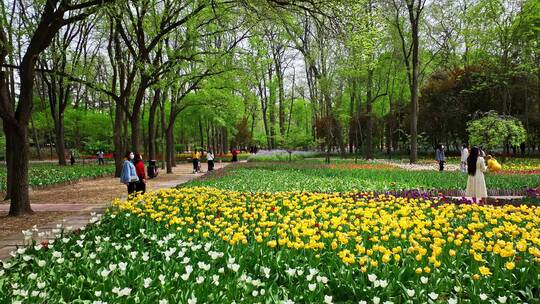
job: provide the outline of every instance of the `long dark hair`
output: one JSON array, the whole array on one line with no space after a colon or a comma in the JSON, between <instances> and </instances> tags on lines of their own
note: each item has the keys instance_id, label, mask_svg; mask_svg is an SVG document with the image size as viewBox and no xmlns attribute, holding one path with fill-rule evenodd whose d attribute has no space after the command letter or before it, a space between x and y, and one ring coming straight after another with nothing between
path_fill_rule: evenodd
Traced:
<instances>
[{"instance_id":1,"label":"long dark hair","mask_svg":"<svg viewBox=\"0 0 540 304\"><path fill-rule=\"evenodd\" d=\"M142 155L139 153L135 153L134 158L134 164L136 164L142 161Z\"/></svg>"},{"instance_id":2,"label":"long dark hair","mask_svg":"<svg viewBox=\"0 0 540 304\"><path fill-rule=\"evenodd\" d=\"M479 155L479 150L477 147L473 147L471 150L469 155L467 159L467 170L469 175L474 176L476 172L476 165Z\"/></svg>"}]
</instances>

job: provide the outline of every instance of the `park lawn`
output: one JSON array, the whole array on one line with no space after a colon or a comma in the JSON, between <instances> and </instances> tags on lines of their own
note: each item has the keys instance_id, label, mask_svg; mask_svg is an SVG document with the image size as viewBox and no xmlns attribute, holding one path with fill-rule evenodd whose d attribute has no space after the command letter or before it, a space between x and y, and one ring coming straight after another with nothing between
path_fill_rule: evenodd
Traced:
<instances>
[{"instance_id":1,"label":"park lawn","mask_svg":"<svg viewBox=\"0 0 540 304\"><path fill-rule=\"evenodd\" d=\"M60 166L56 164L49 163L45 164L30 164L29 175L29 187L38 187L64 183L78 180L84 178L91 178L112 175L115 169L113 165L109 164L102 166L95 164L89 164L81 165L77 164L73 166ZM6 189L6 167L2 166L0 169L0 192L4 192Z\"/></svg>"},{"instance_id":2,"label":"park lawn","mask_svg":"<svg viewBox=\"0 0 540 304\"><path fill-rule=\"evenodd\" d=\"M407 171L396 168L384 168L370 167L366 164L358 169L348 168L339 164L323 165L306 162L301 163L275 162L273 163L261 163L240 165L226 168L224 172L213 175L205 179L193 181L183 186L200 186L204 185L223 189L254 192L261 191L273 192L286 191L344 192L353 190L366 191L380 191L416 189L442 191L463 189L466 187L467 177L463 172ZM486 182L489 189L522 191L526 188L540 187L540 176L535 174L494 174L486 173Z\"/></svg>"},{"instance_id":3,"label":"park lawn","mask_svg":"<svg viewBox=\"0 0 540 304\"><path fill-rule=\"evenodd\" d=\"M88 229L72 232L56 231L58 238L53 242L36 244L18 251L16 256L0 266L0 299L33 303L90 303L414 303L535 303L539 295L540 278L539 219L538 207L440 204L436 200L408 198L364 193L249 193L201 187L163 190L134 197L127 201L114 201L114 207L101 218L95 217Z\"/></svg>"}]
</instances>

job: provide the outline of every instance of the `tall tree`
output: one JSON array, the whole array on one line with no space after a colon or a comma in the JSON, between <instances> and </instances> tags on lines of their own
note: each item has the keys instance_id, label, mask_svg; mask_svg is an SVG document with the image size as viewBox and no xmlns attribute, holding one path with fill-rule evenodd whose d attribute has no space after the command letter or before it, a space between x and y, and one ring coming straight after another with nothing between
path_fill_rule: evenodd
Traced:
<instances>
[{"instance_id":1,"label":"tall tree","mask_svg":"<svg viewBox=\"0 0 540 304\"><path fill-rule=\"evenodd\" d=\"M11 190L10 197L11 201L9 215L13 216L32 213L29 199L28 180L29 147L28 136L28 125L32 114L36 64L39 56L50 44L55 36L62 27L85 19L99 7L112 0L91 0L72 3L66 1L50 0L35 9L39 11L40 18L33 31L28 38L28 42L19 66L17 67L19 71L20 93L16 104L10 97L9 79L4 69L0 73L0 112L6 137L7 181ZM0 18L0 63L5 65L9 53L14 49L9 44L5 33L8 29L4 18Z\"/></svg>"},{"instance_id":2,"label":"tall tree","mask_svg":"<svg viewBox=\"0 0 540 304\"><path fill-rule=\"evenodd\" d=\"M426 0L391 0L395 11L394 25L396 26L401 44L403 59L406 69L410 92L410 163L417 163L418 154L418 130L419 72L420 39L419 36L421 16L425 6ZM402 15L406 15L409 25L410 39L406 38L407 33L402 21Z\"/></svg>"}]
</instances>

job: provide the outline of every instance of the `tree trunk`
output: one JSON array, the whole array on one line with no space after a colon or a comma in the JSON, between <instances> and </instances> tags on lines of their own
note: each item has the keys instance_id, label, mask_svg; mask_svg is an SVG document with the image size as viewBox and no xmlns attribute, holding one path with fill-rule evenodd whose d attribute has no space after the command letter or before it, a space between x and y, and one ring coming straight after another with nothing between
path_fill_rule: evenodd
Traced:
<instances>
[{"instance_id":1,"label":"tree trunk","mask_svg":"<svg viewBox=\"0 0 540 304\"><path fill-rule=\"evenodd\" d=\"M60 118L59 116L55 121L55 147L58 159L58 161L59 165L64 166L66 165L65 152L65 146L64 127L63 114L60 114Z\"/></svg>"},{"instance_id":2,"label":"tree trunk","mask_svg":"<svg viewBox=\"0 0 540 304\"><path fill-rule=\"evenodd\" d=\"M149 112L148 127L148 145L149 159L153 160L156 159L156 116L157 108L159 104L161 96L161 89L156 89L154 93L153 101L152 101Z\"/></svg>"},{"instance_id":3,"label":"tree trunk","mask_svg":"<svg viewBox=\"0 0 540 304\"><path fill-rule=\"evenodd\" d=\"M140 119L139 115L132 115L129 120L130 121L131 131L131 144L130 144L132 152L139 152L140 144Z\"/></svg>"},{"instance_id":4,"label":"tree trunk","mask_svg":"<svg viewBox=\"0 0 540 304\"><path fill-rule=\"evenodd\" d=\"M9 169L12 164L11 157L12 159L12 154L7 152L8 151L13 150L13 148L11 148L11 138L10 138L6 135L6 143L5 149L6 163L7 172L6 181L9 181L12 170ZM12 186L11 182L6 182L6 195L3 200L10 200L11 196L11 192ZM4 133L5 135L6 131L9 127L7 123L7 120L3 120L3 127Z\"/></svg>"},{"instance_id":5,"label":"tree trunk","mask_svg":"<svg viewBox=\"0 0 540 304\"><path fill-rule=\"evenodd\" d=\"M366 136L365 157L367 159L373 159L373 126L372 107L373 95L372 97L373 75L373 69L368 69L367 82L366 110L367 118Z\"/></svg>"},{"instance_id":6,"label":"tree trunk","mask_svg":"<svg viewBox=\"0 0 540 304\"><path fill-rule=\"evenodd\" d=\"M41 146L40 146L37 132L34 122L33 117L31 117L31 123L33 138L36 149L37 155L39 160L41 160L43 159L41 150Z\"/></svg>"},{"instance_id":7,"label":"tree trunk","mask_svg":"<svg viewBox=\"0 0 540 304\"><path fill-rule=\"evenodd\" d=\"M147 77L143 77L140 84L136 94L133 106L133 111L129 120L131 125L131 147L134 152L139 152L140 150L141 137L140 132L141 108L145 94L146 89L148 81Z\"/></svg>"},{"instance_id":8,"label":"tree trunk","mask_svg":"<svg viewBox=\"0 0 540 304\"><path fill-rule=\"evenodd\" d=\"M29 158L28 127L26 124L20 124L16 125L4 123L6 138L8 142L6 149L6 156L9 161L8 168L8 178L7 183L11 186L9 196L11 200L9 214L11 216L16 216L33 213L30 203L29 198L28 167Z\"/></svg>"},{"instance_id":9,"label":"tree trunk","mask_svg":"<svg viewBox=\"0 0 540 304\"><path fill-rule=\"evenodd\" d=\"M411 97L411 127L410 134L411 138L410 143L410 163L417 163L417 153L418 147L417 143L418 135L417 127L418 123L418 100L419 98L418 89L418 27L417 26L413 28L413 51L412 74Z\"/></svg>"},{"instance_id":10,"label":"tree trunk","mask_svg":"<svg viewBox=\"0 0 540 304\"><path fill-rule=\"evenodd\" d=\"M121 172L123 163L124 148L122 134L122 126L124 118L123 119L124 114L123 109L119 101L115 102L115 115L113 133L114 156L115 164L115 177L120 177Z\"/></svg>"},{"instance_id":11,"label":"tree trunk","mask_svg":"<svg viewBox=\"0 0 540 304\"><path fill-rule=\"evenodd\" d=\"M353 154L354 152L354 122L356 117L355 112L355 105L356 87L356 83L355 79L351 79L351 85L350 100L349 117L350 115L349 122L348 138L349 144L349 154Z\"/></svg>"},{"instance_id":12,"label":"tree trunk","mask_svg":"<svg viewBox=\"0 0 540 304\"><path fill-rule=\"evenodd\" d=\"M417 129L418 121L418 104L419 94L418 90L419 64L419 27L420 15L423 8L423 2L421 0L416 5L419 7L415 7L415 0L411 3L407 3L407 5L411 27L412 43L411 50L412 54L411 67L412 71L411 71L409 80L411 95L411 100L410 109L411 113L410 138L410 163L417 163L417 153L418 147L417 143L418 135Z\"/></svg>"},{"instance_id":13,"label":"tree trunk","mask_svg":"<svg viewBox=\"0 0 540 304\"><path fill-rule=\"evenodd\" d=\"M202 125L201 118L199 118L198 122L200 138L200 148L201 150L204 146L204 138L203 129Z\"/></svg>"},{"instance_id":14,"label":"tree trunk","mask_svg":"<svg viewBox=\"0 0 540 304\"><path fill-rule=\"evenodd\" d=\"M168 174L174 173L172 171L174 155L174 146L173 129L174 128L171 127L167 128L165 133L166 143L166 157L167 161L166 168Z\"/></svg>"},{"instance_id":15,"label":"tree trunk","mask_svg":"<svg viewBox=\"0 0 540 304\"><path fill-rule=\"evenodd\" d=\"M161 128L160 132L161 140L161 170L165 169L166 160L167 160L165 137L166 130L165 113L165 98L164 98L160 101L159 105L160 109L160 120ZM167 91L165 91L166 95Z\"/></svg>"}]
</instances>

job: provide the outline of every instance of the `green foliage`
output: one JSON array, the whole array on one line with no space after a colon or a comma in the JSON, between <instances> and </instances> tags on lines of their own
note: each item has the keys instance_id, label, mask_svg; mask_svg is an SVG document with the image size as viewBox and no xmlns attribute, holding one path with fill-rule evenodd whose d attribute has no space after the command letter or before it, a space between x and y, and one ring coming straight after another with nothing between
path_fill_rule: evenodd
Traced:
<instances>
[{"instance_id":1,"label":"green foliage","mask_svg":"<svg viewBox=\"0 0 540 304\"><path fill-rule=\"evenodd\" d=\"M501 116L493 112L491 112L483 117L469 122L468 124L467 130L469 134L469 140L470 144L486 148L487 149L495 149L503 147L503 145L518 146L526 140L527 134L521 122L515 118L508 116Z\"/></svg>"},{"instance_id":2,"label":"green foliage","mask_svg":"<svg viewBox=\"0 0 540 304\"><path fill-rule=\"evenodd\" d=\"M106 151L112 151L112 137L111 118L108 113L81 109L68 108L65 112L64 117L64 136L67 149L75 147L84 152L93 154L94 150L103 149ZM42 111L34 112L33 116L37 133L48 137L51 136L50 140L54 141L54 127L52 119L47 109Z\"/></svg>"}]
</instances>

